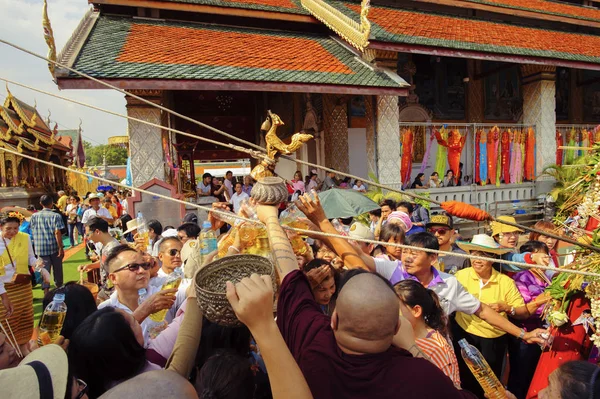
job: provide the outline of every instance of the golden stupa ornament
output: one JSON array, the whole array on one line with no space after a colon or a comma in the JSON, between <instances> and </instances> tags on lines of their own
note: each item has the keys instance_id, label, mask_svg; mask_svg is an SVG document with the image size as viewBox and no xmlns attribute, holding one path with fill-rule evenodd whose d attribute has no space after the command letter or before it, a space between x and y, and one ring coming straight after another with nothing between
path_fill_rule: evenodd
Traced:
<instances>
[{"instance_id":1,"label":"golden stupa ornament","mask_svg":"<svg viewBox=\"0 0 600 399\"><path fill-rule=\"evenodd\" d=\"M292 135L290 144L285 144L277 135L277 128L284 124L280 117L269 110L268 115L266 119L261 126L261 130L266 131L265 139L266 143L267 157L263 158L259 164L253 168L250 174L254 180L258 180L265 177L275 176L275 168L279 158L282 155L289 155L301 148L303 144L314 138L312 135L299 132Z\"/></svg>"}]
</instances>

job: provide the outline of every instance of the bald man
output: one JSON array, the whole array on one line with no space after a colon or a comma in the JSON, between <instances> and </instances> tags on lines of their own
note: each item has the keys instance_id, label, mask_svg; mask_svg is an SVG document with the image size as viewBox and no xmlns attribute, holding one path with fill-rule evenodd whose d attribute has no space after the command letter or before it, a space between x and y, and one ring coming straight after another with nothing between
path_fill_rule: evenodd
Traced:
<instances>
[{"instance_id":1,"label":"bald man","mask_svg":"<svg viewBox=\"0 0 600 399\"><path fill-rule=\"evenodd\" d=\"M168 398L197 399L198 397L194 388L191 383L175 372L164 370L156 370L143 373L120 384L104 393L100 398L105 399L118 399L130 397L149 398Z\"/></svg>"},{"instance_id":2,"label":"bald man","mask_svg":"<svg viewBox=\"0 0 600 399\"><path fill-rule=\"evenodd\" d=\"M298 269L291 246L277 219L276 207L262 205L257 207L258 218L266 225L279 277L282 281L277 306L277 323L284 339L301 370L315 399L328 398L377 398L381 399L412 398L476 398L471 393L456 389L449 378L430 362L421 358L413 358L410 353L391 345L393 338L400 327L399 316L399 301L390 283L381 276L362 270L349 271L341 283L336 308L331 317L324 314L315 300L307 277Z\"/></svg>"}]
</instances>

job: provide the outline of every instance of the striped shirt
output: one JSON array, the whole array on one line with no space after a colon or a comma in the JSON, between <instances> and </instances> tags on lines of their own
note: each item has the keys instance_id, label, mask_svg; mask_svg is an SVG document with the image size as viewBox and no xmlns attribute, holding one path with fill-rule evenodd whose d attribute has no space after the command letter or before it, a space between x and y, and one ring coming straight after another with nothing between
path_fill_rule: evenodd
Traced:
<instances>
[{"instance_id":1,"label":"striped shirt","mask_svg":"<svg viewBox=\"0 0 600 399\"><path fill-rule=\"evenodd\" d=\"M55 232L65 228L62 217L60 214L53 212L51 209L45 208L40 211L32 215L30 222L32 234L31 238L35 247L35 251L38 256L48 256L57 253L60 248L55 236Z\"/></svg>"},{"instance_id":2,"label":"striped shirt","mask_svg":"<svg viewBox=\"0 0 600 399\"><path fill-rule=\"evenodd\" d=\"M453 348L449 343L440 333L435 330L433 330L428 333L427 337L416 339L415 341L420 350L429 357L432 363L438 367L441 371L451 379L456 388L460 389L461 384L460 379L458 363Z\"/></svg>"}]
</instances>

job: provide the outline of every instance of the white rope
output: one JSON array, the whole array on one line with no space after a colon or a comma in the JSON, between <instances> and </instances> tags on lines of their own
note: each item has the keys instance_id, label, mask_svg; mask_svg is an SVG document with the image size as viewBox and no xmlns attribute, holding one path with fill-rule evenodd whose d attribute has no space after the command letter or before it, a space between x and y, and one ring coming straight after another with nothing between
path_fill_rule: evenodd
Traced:
<instances>
[{"instance_id":1,"label":"white rope","mask_svg":"<svg viewBox=\"0 0 600 399\"><path fill-rule=\"evenodd\" d=\"M315 231L295 228L289 226L283 225L284 229L295 231L300 234L336 238L386 246L391 246L441 255L449 255L478 260L491 261L496 263L509 264L524 268L534 268L558 272L562 272L594 277L600 277L600 274L576 270L562 269L505 260L452 252L436 250L395 243L390 243L381 241L357 238L336 234ZM170 201L217 214L264 226L260 221L248 218L229 212L188 202L143 189L137 188L124 184L115 182L101 177L91 176L92 178L105 183L122 187L133 191L137 191L164 199ZM88 173L71 169L67 167L43 160L8 149L0 147L0 150L12 154L60 169L87 177L91 177Z\"/></svg>"}]
</instances>

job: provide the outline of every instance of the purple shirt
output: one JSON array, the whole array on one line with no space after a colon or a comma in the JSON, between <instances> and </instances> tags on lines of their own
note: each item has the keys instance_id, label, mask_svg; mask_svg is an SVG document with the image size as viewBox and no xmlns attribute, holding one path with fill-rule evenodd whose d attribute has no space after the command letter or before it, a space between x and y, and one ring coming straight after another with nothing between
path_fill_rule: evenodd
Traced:
<instances>
[{"instance_id":1,"label":"purple shirt","mask_svg":"<svg viewBox=\"0 0 600 399\"><path fill-rule=\"evenodd\" d=\"M513 279L526 304L531 302L539 295L543 293L548 284L548 283L537 277L529 270L527 270L514 274ZM514 324L520 325L528 331L542 326L542 322L540 318L544 307L542 304L531 317L523 321L518 321Z\"/></svg>"}]
</instances>

